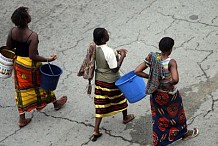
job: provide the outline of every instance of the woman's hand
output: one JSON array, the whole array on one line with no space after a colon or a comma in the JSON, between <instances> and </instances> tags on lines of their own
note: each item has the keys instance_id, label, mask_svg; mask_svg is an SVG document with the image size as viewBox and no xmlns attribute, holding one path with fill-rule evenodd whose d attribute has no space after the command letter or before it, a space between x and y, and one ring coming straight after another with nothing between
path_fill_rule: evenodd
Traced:
<instances>
[{"instance_id":1,"label":"woman's hand","mask_svg":"<svg viewBox=\"0 0 218 146\"><path fill-rule=\"evenodd\" d=\"M143 78L149 79L147 78L149 78L149 74L148 74L144 72L143 72L147 67L146 63L144 62L142 63L136 67L136 69L134 71L135 74Z\"/></svg>"},{"instance_id":2,"label":"woman's hand","mask_svg":"<svg viewBox=\"0 0 218 146\"><path fill-rule=\"evenodd\" d=\"M126 55L128 51L125 49L121 49L117 50L117 53L124 57L126 57Z\"/></svg>"},{"instance_id":3,"label":"woman's hand","mask_svg":"<svg viewBox=\"0 0 218 146\"><path fill-rule=\"evenodd\" d=\"M173 85L169 82L165 83L162 83L161 89L166 90L170 90L174 88L174 85Z\"/></svg>"},{"instance_id":4,"label":"woman's hand","mask_svg":"<svg viewBox=\"0 0 218 146\"><path fill-rule=\"evenodd\" d=\"M47 60L49 62L53 61L57 59L57 55L55 54L51 55Z\"/></svg>"}]
</instances>

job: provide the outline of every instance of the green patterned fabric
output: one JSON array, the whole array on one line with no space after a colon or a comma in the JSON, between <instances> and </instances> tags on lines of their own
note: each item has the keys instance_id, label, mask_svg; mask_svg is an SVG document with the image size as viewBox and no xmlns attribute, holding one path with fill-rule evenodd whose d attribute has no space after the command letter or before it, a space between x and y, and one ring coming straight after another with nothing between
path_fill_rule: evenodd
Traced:
<instances>
[{"instance_id":1,"label":"green patterned fabric","mask_svg":"<svg viewBox=\"0 0 218 146\"><path fill-rule=\"evenodd\" d=\"M147 84L146 90L146 94L151 94L158 89L160 83L159 80L164 78L164 72L163 67L161 63L161 54L157 52L153 53L155 52L150 52L148 56L147 56L145 60L146 64L150 67L149 78Z\"/></svg>"}]
</instances>

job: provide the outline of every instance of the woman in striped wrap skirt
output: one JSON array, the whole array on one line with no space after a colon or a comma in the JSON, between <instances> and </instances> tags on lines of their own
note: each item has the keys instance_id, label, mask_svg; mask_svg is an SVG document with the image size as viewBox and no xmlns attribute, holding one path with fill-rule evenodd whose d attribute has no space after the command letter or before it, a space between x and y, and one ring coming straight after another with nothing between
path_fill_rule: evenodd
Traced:
<instances>
[{"instance_id":1,"label":"woman in striped wrap skirt","mask_svg":"<svg viewBox=\"0 0 218 146\"><path fill-rule=\"evenodd\" d=\"M134 119L134 115L132 114L127 115L127 100L115 84L115 81L120 77L119 70L120 67L126 55L127 51L128 50L122 49L116 51L106 45L106 42L110 41L109 40L109 36L107 30L104 28L96 28L93 33L94 41L96 45L95 60L96 60L95 79L95 86L94 101L96 113L95 126L93 133L93 137L92 141L96 141L98 137L102 135L99 130L99 128L102 118L114 115L120 112L122 112L123 116L123 123L125 124L129 122ZM120 54L120 58L119 59L118 54Z\"/></svg>"}]
</instances>

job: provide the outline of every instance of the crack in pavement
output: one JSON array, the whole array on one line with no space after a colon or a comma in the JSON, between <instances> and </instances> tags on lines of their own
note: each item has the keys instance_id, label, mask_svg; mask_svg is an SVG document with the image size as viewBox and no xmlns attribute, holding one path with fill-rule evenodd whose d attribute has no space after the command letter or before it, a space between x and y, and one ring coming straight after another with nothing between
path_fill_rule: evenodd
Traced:
<instances>
[{"instance_id":1,"label":"crack in pavement","mask_svg":"<svg viewBox=\"0 0 218 146\"><path fill-rule=\"evenodd\" d=\"M202 100L205 99L208 95L212 96L212 93L216 91L218 88L218 72L215 76L205 81L201 81L200 83L189 86L191 87L184 88L180 90L181 94L182 94L183 100L185 107L186 110L189 111L188 116L193 115L194 113L204 101ZM214 103L218 101L213 99L212 106L211 104L211 109L214 109ZM198 90L199 91L195 91L197 92L192 91L192 88L197 88ZM198 100L195 99L197 98Z\"/></svg>"},{"instance_id":2,"label":"crack in pavement","mask_svg":"<svg viewBox=\"0 0 218 146\"><path fill-rule=\"evenodd\" d=\"M203 114L204 113L201 113L197 115L188 120L188 121L187 125L191 125L195 120L196 118Z\"/></svg>"},{"instance_id":3,"label":"crack in pavement","mask_svg":"<svg viewBox=\"0 0 218 146\"><path fill-rule=\"evenodd\" d=\"M210 113L214 111L214 106L215 104L218 100L217 98L216 100L212 97L215 97L211 94L210 93L211 101L212 101L211 105L211 109L207 111L207 113L202 117L206 118L206 116ZM208 117L207 119L209 119Z\"/></svg>"},{"instance_id":4,"label":"crack in pavement","mask_svg":"<svg viewBox=\"0 0 218 146\"><path fill-rule=\"evenodd\" d=\"M156 12L162 15L167 17L171 17L172 19L185 22L190 23L199 24L212 27L218 27L218 25L209 24L204 22L198 21L194 22L196 21L190 21L186 19L178 18L173 15L168 15L161 12Z\"/></svg>"},{"instance_id":5,"label":"crack in pavement","mask_svg":"<svg viewBox=\"0 0 218 146\"><path fill-rule=\"evenodd\" d=\"M189 125L190 125L194 122L196 118L202 115L204 115L202 117L206 119L210 119L211 115L209 118L206 118L207 115L214 111L214 108L215 104L218 100L218 99L214 99L213 97L215 97L211 94L210 93L211 102L212 100L211 105L211 109L210 109L204 114L203 112L195 116L190 119L189 120L188 126Z\"/></svg>"},{"instance_id":6,"label":"crack in pavement","mask_svg":"<svg viewBox=\"0 0 218 146\"><path fill-rule=\"evenodd\" d=\"M84 122L81 122L67 118L63 117L61 117L50 115L44 112L38 111L43 114L47 117L55 118L56 119L60 119L75 123L80 124L81 124L87 127L91 127L93 128L95 127L91 124L88 124ZM111 134L111 130L108 130L104 128L99 128L102 130L108 135L115 138L119 138L123 140L124 141L131 143L135 143L134 142L125 138L124 137ZM89 141L82 144L83 145L89 144L87 143L90 142L92 137L92 135L89 139Z\"/></svg>"},{"instance_id":7,"label":"crack in pavement","mask_svg":"<svg viewBox=\"0 0 218 146\"><path fill-rule=\"evenodd\" d=\"M4 106L0 105L0 108L13 108L17 106Z\"/></svg>"},{"instance_id":8,"label":"crack in pavement","mask_svg":"<svg viewBox=\"0 0 218 146\"><path fill-rule=\"evenodd\" d=\"M200 45L198 41L197 44L195 48L196 49L185 49L188 50L194 50L198 51L202 52L200 51L204 52L208 52L208 54L199 62L197 62L197 64L202 72L203 72L203 76L205 76L208 81L209 77L205 71L208 70L209 70L209 68L205 69L203 68L201 64L209 58L209 56L211 56L214 52L214 50L203 50L197 49L199 46ZM183 42L180 46L174 48L176 49L182 47L184 47L184 44L188 43L196 37L191 37L191 38Z\"/></svg>"},{"instance_id":9,"label":"crack in pavement","mask_svg":"<svg viewBox=\"0 0 218 146\"><path fill-rule=\"evenodd\" d=\"M4 141L8 138L16 134L17 132L21 130L21 128L17 130L14 131L15 131L1 140L0 140L0 143L1 143ZM0 145L1 145L1 144Z\"/></svg>"},{"instance_id":10,"label":"crack in pavement","mask_svg":"<svg viewBox=\"0 0 218 146\"><path fill-rule=\"evenodd\" d=\"M183 47L185 43L186 44L189 43L191 40L195 38L196 37L191 37L191 38L183 42L180 46L174 48L177 49Z\"/></svg>"},{"instance_id":11,"label":"crack in pavement","mask_svg":"<svg viewBox=\"0 0 218 146\"><path fill-rule=\"evenodd\" d=\"M209 69L209 68L207 69L203 69L203 68L201 64L202 63L208 59L208 57L214 53L213 50L209 50L210 53L207 55L205 56L207 57L203 58L201 62L197 62L198 65L203 73L203 75L207 78L205 79L209 80L209 77L205 71ZM199 49L198 51L200 51ZM203 51L205 51L204 49Z\"/></svg>"},{"instance_id":12,"label":"crack in pavement","mask_svg":"<svg viewBox=\"0 0 218 146\"><path fill-rule=\"evenodd\" d=\"M160 33L166 34L167 30L171 28L176 21L177 20L173 20L169 25L169 26L164 29L163 32L161 31L155 34L156 35L162 34Z\"/></svg>"},{"instance_id":13,"label":"crack in pavement","mask_svg":"<svg viewBox=\"0 0 218 146\"><path fill-rule=\"evenodd\" d=\"M124 22L127 24L128 22L135 18L135 16L142 14L142 12L151 7L157 0L153 0L155 1L152 1L149 5L138 12L137 12L131 15L133 16L126 20L128 21Z\"/></svg>"},{"instance_id":14,"label":"crack in pavement","mask_svg":"<svg viewBox=\"0 0 218 146\"><path fill-rule=\"evenodd\" d=\"M3 142L10 137L14 135L22 129L23 128L20 128L16 130L12 133L1 140L0 141L0 146L1 146L2 141ZM34 116L35 111L34 110L31 114L31 120Z\"/></svg>"}]
</instances>

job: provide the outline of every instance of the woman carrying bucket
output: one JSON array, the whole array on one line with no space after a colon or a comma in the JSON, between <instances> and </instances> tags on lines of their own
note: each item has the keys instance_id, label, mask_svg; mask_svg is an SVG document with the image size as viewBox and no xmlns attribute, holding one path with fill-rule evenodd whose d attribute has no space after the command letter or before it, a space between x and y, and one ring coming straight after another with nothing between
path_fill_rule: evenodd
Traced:
<instances>
[{"instance_id":1,"label":"woman carrying bucket","mask_svg":"<svg viewBox=\"0 0 218 146\"><path fill-rule=\"evenodd\" d=\"M168 57L171 53L174 45L174 39L167 37L163 37L159 43L159 48L161 52L160 53L156 52L156 53L152 52L148 54L143 63L140 64L135 70L135 74L142 77L147 78L148 80L146 91L147 94L151 94L150 98L151 110L152 114L153 132L153 146L164 146L172 143L180 139L186 140L190 138L194 137L198 135L198 131L197 127L192 130L187 130L186 118L184 110L181 96L179 92L175 86L179 81L179 77L177 69L177 64L175 60ZM150 71L149 75L143 72L147 67L150 67Z\"/></svg>"},{"instance_id":2,"label":"woman carrying bucket","mask_svg":"<svg viewBox=\"0 0 218 146\"><path fill-rule=\"evenodd\" d=\"M126 55L127 51L127 50L123 49L119 50L116 51L106 45L106 42L110 41L109 40L109 36L107 30L104 28L96 28L93 33L94 41L96 45L95 56L96 65L95 74L95 89L94 100L95 108L96 112L95 125L93 133L93 137L92 141L96 141L102 134L99 130L99 127L102 120L102 118L106 117L111 116L120 112L122 112L123 116L123 123L126 124L134 119L134 115L132 114L127 115L127 100L115 84L115 81L120 77L119 70L120 67ZM119 59L118 54L121 54L120 58Z\"/></svg>"},{"instance_id":3,"label":"woman carrying bucket","mask_svg":"<svg viewBox=\"0 0 218 146\"><path fill-rule=\"evenodd\" d=\"M40 62L49 62L54 61L57 57L56 55L52 55L49 57L44 57L39 55L38 50L38 37L37 33L29 29L28 25L31 21L31 17L28 12L29 9L26 7L20 7L14 11L11 17L12 22L16 25L10 31L8 35L6 46L9 50L15 49L16 58L14 62L14 77L15 85L16 103L18 107L19 117L18 126L22 127L26 126L31 120L31 118L25 118L25 112L29 112L34 109L40 110L44 108L47 104L53 102L55 110L59 110L65 104L67 100L67 96L63 96L57 101L53 91L46 91L40 88L40 76L39 67L43 64Z\"/></svg>"}]
</instances>

